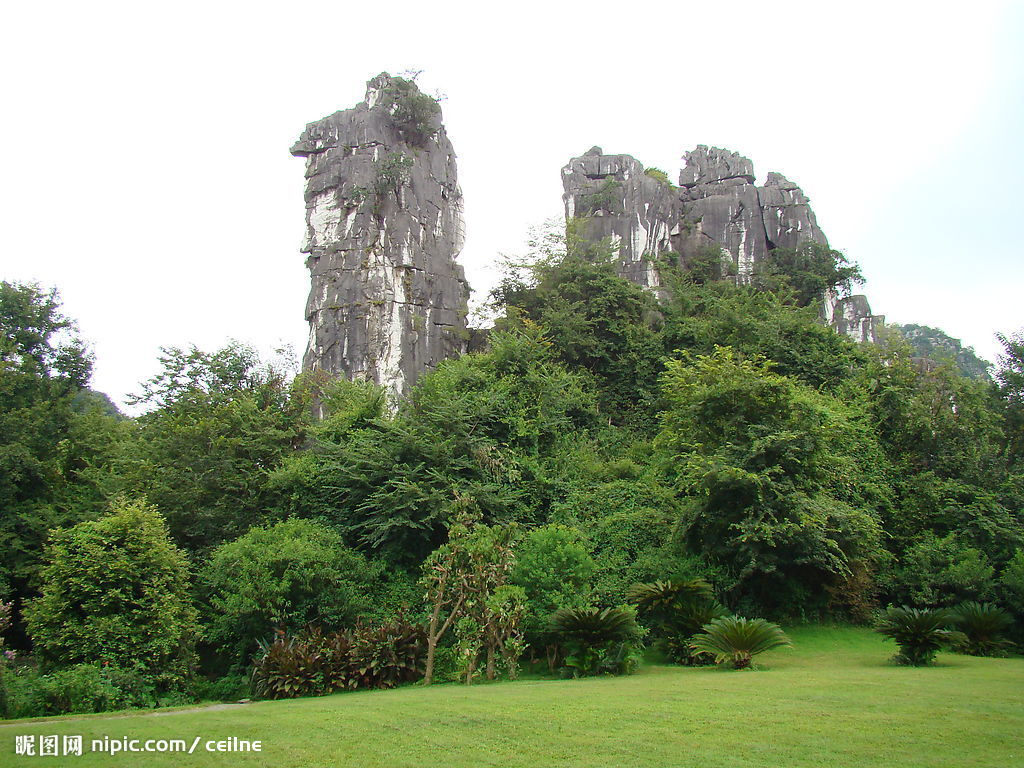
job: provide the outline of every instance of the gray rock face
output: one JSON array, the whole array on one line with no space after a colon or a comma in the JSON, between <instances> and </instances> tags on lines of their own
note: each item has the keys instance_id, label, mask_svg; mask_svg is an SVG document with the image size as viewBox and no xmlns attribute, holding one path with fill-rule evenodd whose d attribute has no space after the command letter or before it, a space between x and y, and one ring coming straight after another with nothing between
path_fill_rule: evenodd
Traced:
<instances>
[{"instance_id":1,"label":"gray rock face","mask_svg":"<svg viewBox=\"0 0 1024 768\"><path fill-rule=\"evenodd\" d=\"M382 74L369 81L364 102L309 124L290 152L306 159L306 235L302 248L313 279L305 313L311 329L303 367L375 382L397 395L404 395L423 372L464 351L469 337L466 321L469 290L462 267L455 262L464 242L462 194L458 184L454 151L445 133L439 113L411 83Z\"/></svg>"},{"instance_id":2,"label":"gray rock face","mask_svg":"<svg viewBox=\"0 0 1024 768\"><path fill-rule=\"evenodd\" d=\"M656 288L660 285L655 262L659 254L672 250L672 228L678 218L678 201L670 185L644 173L644 166L629 155L604 155L599 147L594 147L584 155L573 159L561 170L564 190L563 200L567 218L576 222L578 236L593 242L607 240L617 252L621 276L645 287Z\"/></svg>"},{"instance_id":3,"label":"gray rock face","mask_svg":"<svg viewBox=\"0 0 1024 768\"><path fill-rule=\"evenodd\" d=\"M838 333L846 335L856 341L863 342L878 342L878 331L884 320L884 316L873 315L868 299L863 295L853 295L836 299L831 312L830 324Z\"/></svg>"},{"instance_id":4,"label":"gray rock face","mask_svg":"<svg viewBox=\"0 0 1024 768\"><path fill-rule=\"evenodd\" d=\"M767 175L766 185L757 188L768 247L794 248L804 242L815 242L827 245L828 241L821 229L817 225L816 218L802 190L779 173L772 172Z\"/></svg>"},{"instance_id":5,"label":"gray rock face","mask_svg":"<svg viewBox=\"0 0 1024 768\"><path fill-rule=\"evenodd\" d=\"M645 174L642 164L629 155L605 155L596 147L562 168L566 219L575 221L578 234L594 242L606 239L617 253L620 275L641 285L655 289L660 285L657 265L661 254L676 252L684 264L708 247L720 249L723 261L741 284L749 281L756 264L775 248L794 248L806 242L828 243L802 190L779 173L769 173L764 186L756 186L752 161L728 150L701 145L684 155L678 190ZM872 314L865 296L838 297L830 294L823 297L823 318L838 331L860 341L875 341L883 318Z\"/></svg>"}]
</instances>

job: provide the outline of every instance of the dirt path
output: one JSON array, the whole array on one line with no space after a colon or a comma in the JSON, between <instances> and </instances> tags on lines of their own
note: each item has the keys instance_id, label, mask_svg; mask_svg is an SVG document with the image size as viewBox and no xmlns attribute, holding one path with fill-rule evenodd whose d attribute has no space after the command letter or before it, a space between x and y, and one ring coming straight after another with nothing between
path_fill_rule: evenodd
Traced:
<instances>
[{"instance_id":1,"label":"dirt path","mask_svg":"<svg viewBox=\"0 0 1024 768\"><path fill-rule=\"evenodd\" d=\"M30 725L34 726L46 724L88 720L117 719L133 717L157 717L208 711L219 711L239 708L247 706L250 702L243 703L222 703L177 709L149 711L145 710L138 710L107 715L100 713L75 716L67 716L45 720L37 719L25 719L12 722L0 722L0 728Z\"/></svg>"}]
</instances>

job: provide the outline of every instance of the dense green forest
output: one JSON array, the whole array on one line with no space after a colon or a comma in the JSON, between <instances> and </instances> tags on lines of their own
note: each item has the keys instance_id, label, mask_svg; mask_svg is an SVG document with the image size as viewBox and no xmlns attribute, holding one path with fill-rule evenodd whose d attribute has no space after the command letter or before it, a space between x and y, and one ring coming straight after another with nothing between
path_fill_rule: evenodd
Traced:
<instances>
[{"instance_id":1,"label":"dense green forest","mask_svg":"<svg viewBox=\"0 0 1024 768\"><path fill-rule=\"evenodd\" d=\"M658 295L618 277L609 254L568 238L509 272L493 297L498 318L484 350L444 362L399 403L369 383L333 380L315 371L292 376L236 343L217 351L166 349L160 374L140 386L141 415L127 419L88 386L92 361L52 291L6 282L0 288L0 598L8 607L6 697L23 697L25 686L107 686L119 703L168 702L242 684L252 665L327 647L349 659L373 653L387 634L390 649L430 647L430 674L445 679L516 670L519 659L587 671L628 667L628 647L674 638L656 588L695 590L699 616L867 622L886 605L947 609L971 601L996 605L1013 616L1019 634L1024 614L1024 337L1008 336L993 378L965 375L955 354L926 359L895 331L876 345L857 345L823 325L817 299L824 287L846 288L860 273L836 252L819 247L774 252L745 286L721 273L717 254L663 262ZM348 672L346 686L395 684L416 676L395 660L389 673ZM607 643L595 652L583 628L599 625ZM263 693L274 696L274 679L264 668ZM675 656L692 661L689 645Z\"/></svg>"}]
</instances>

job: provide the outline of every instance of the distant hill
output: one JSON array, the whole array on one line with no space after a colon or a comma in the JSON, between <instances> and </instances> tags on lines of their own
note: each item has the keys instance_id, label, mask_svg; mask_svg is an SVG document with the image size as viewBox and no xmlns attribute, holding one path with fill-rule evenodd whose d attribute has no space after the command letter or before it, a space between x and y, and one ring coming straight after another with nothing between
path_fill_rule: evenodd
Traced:
<instances>
[{"instance_id":1,"label":"distant hill","mask_svg":"<svg viewBox=\"0 0 1024 768\"><path fill-rule=\"evenodd\" d=\"M985 381L991 379L990 371L992 364L978 356L972 347L964 347L961 340L951 337L940 329L922 325L912 324L899 325L895 324L888 326L898 330L906 339L920 356L929 358L938 362L954 362L965 377Z\"/></svg>"}]
</instances>

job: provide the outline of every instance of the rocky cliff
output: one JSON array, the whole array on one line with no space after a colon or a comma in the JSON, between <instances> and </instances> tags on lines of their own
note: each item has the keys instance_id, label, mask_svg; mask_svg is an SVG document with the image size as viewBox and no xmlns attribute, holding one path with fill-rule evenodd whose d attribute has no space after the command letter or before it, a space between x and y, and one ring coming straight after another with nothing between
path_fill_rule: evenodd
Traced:
<instances>
[{"instance_id":1,"label":"rocky cliff","mask_svg":"<svg viewBox=\"0 0 1024 768\"><path fill-rule=\"evenodd\" d=\"M465 351L468 335L466 319L469 290L462 268L455 261L463 245L464 232L462 194L458 184L455 153L445 133L438 104L408 80L383 74L369 81L364 102L309 124L290 152L306 159L306 236L302 247L313 279L305 313L311 329L303 367L375 382L396 395L406 394L421 373Z\"/></svg>"},{"instance_id":2,"label":"rocky cliff","mask_svg":"<svg viewBox=\"0 0 1024 768\"><path fill-rule=\"evenodd\" d=\"M684 264L710 245L719 249L739 282L749 281L755 264L776 247L793 248L805 242L828 243L802 190L779 173L769 173L764 186L756 186L752 161L731 151L701 145L684 155L685 162L676 188L658 173L645 173L644 167L630 155L605 155L596 147L569 162L562 170L566 219L577 220L577 230L585 239L609 241L618 256L620 275L656 291L659 284L658 257L669 252L678 254ZM842 297L830 294L822 298L824 319L838 331L860 341L874 341L883 318L873 314L865 296Z\"/></svg>"}]
</instances>

